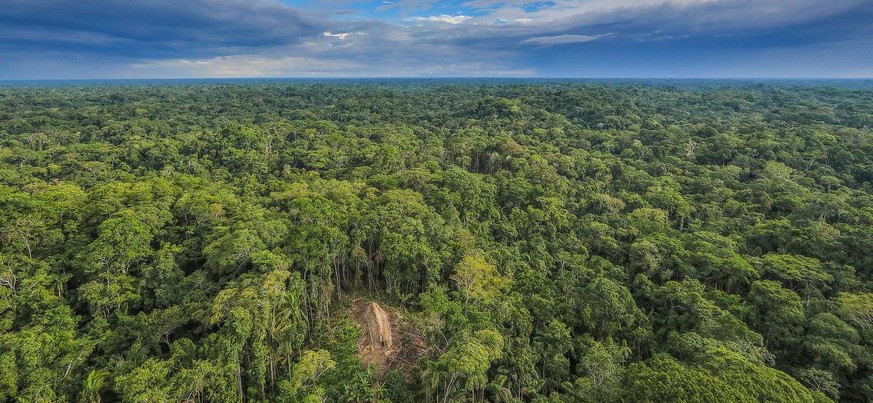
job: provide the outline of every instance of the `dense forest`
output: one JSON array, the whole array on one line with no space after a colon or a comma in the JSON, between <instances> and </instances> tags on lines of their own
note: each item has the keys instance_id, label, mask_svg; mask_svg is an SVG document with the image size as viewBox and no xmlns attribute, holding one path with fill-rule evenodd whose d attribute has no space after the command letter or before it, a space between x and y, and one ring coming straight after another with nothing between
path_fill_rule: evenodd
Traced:
<instances>
[{"instance_id":1,"label":"dense forest","mask_svg":"<svg viewBox=\"0 0 873 403\"><path fill-rule=\"evenodd\" d=\"M873 402L873 90L849 86L769 83L657 83L366 81L122 83L0 87L0 398L7 401L246 402L392 401L605 402ZM381 370L364 363L357 348L363 332L351 312L355 300L377 301L409 329L393 343L423 339L415 365Z\"/></svg>"}]
</instances>

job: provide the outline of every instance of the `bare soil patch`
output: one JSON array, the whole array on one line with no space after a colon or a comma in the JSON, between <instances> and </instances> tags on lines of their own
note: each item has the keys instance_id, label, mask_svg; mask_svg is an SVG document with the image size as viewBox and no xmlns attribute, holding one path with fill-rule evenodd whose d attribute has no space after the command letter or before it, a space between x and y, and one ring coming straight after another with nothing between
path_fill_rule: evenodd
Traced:
<instances>
[{"instance_id":1,"label":"bare soil patch","mask_svg":"<svg viewBox=\"0 0 873 403\"><path fill-rule=\"evenodd\" d=\"M401 314L385 308L373 301L362 299L357 299L352 302L352 316L361 328L362 335L358 343L358 355L366 365L377 366L377 378L381 379L388 370L396 370L409 374L416 366L418 360L424 352L426 347L423 336L416 329L403 319Z\"/></svg>"}]
</instances>

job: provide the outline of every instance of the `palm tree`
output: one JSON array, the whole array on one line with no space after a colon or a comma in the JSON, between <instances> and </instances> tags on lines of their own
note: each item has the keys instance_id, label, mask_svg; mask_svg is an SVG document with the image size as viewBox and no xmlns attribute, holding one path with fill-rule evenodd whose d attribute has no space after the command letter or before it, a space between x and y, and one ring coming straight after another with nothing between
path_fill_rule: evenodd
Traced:
<instances>
[{"instance_id":1,"label":"palm tree","mask_svg":"<svg viewBox=\"0 0 873 403\"><path fill-rule=\"evenodd\" d=\"M82 401L97 403L101 403L101 391L104 387L106 381L109 377L109 372L105 370L91 370L89 373L84 383L84 387L82 393Z\"/></svg>"}]
</instances>

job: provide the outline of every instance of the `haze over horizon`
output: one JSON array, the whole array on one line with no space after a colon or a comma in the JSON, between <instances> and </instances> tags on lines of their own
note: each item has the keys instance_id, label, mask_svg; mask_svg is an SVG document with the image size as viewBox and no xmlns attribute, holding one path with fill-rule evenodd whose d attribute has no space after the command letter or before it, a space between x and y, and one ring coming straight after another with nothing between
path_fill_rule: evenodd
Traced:
<instances>
[{"instance_id":1,"label":"haze over horizon","mask_svg":"<svg viewBox=\"0 0 873 403\"><path fill-rule=\"evenodd\" d=\"M762 1L740 0L585 0L581 1L475 0L449 1L415 0L368 1L342 0L225 0L176 2L168 0L93 1L7 0L0 10L0 80L43 79L312 77L484 77L675 78L873 78L873 2L866 0L836 0L825 3L809 0Z\"/></svg>"}]
</instances>

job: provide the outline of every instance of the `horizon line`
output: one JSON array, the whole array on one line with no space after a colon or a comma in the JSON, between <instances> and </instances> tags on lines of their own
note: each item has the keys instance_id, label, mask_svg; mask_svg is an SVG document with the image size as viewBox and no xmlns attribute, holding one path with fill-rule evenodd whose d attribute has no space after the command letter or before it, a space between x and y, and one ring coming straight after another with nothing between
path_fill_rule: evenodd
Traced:
<instances>
[{"instance_id":1,"label":"horizon line","mask_svg":"<svg viewBox=\"0 0 873 403\"><path fill-rule=\"evenodd\" d=\"M265 76L263 77L130 77L120 78L116 77L96 78L0 78L0 83L24 82L69 81L170 81L197 80L430 80L458 79L473 80L477 79L492 80L736 80L759 81L783 81L787 80L808 81L814 80L818 81L835 80L858 81L873 80L873 76L867 77L767 77L743 76L721 77L636 77L632 76L624 77L585 77L563 76L533 76L529 77L519 76Z\"/></svg>"}]
</instances>

